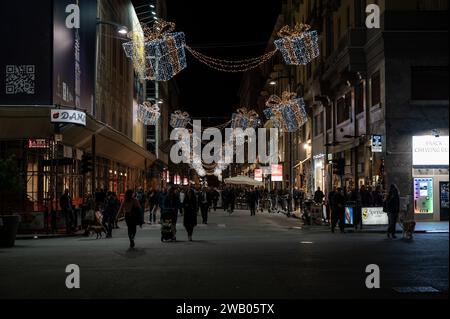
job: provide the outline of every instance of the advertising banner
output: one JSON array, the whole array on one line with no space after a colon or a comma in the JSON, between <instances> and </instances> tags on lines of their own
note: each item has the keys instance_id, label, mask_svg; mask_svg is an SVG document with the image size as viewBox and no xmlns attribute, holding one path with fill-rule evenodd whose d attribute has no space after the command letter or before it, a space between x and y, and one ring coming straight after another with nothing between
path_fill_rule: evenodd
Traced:
<instances>
[{"instance_id":1,"label":"advertising banner","mask_svg":"<svg viewBox=\"0 0 450 319\"><path fill-rule=\"evenodd\" d=\"M383 211L383 207L363 207L362 210L362 221L363 225L387 225L388 223L388 218L387 213Z\"/></svg>"},{"instance_id":2,"label":"advertising banner","mask_svg":"<svg viewBox=\"0 0 450 319\"><path fill-rule=\"evenodd\" d=\"M345 225L353 225L354 223L354 208L352 207L345 207Z\"/></svg>"},{"instance_id":3,"label":"advertising banner","mask_svg":"<svg viewBox=\"0 0 450 319\"><path fill-rule=\"evenodd\" d=\"M272 165L271 168L271 178L272 182L279 181L283 181L283 169L282 165L278 165Z\"/></svg>"},{"instance_id":4,"label":"advertising banner","mask_svg":"<svg viewBox=\"0 0 450 319\"><path fill-rule=\"evenodd\" d=\"M53 103L58 105L80 109L92 112L93 107L95 83L95 59L97 4L97 0L78 0L79 12L79 29L75 26L67 25L67 19L71 21L78 18L73 11L69 10L74 3L72 0L60 0L54 1L53 48Z\"/></svg>"},{"instance_id":5,"label":"advertising banner","mask_svg":"<svg viewBox=\"0 0 450 319\"><path fill-rule=\"evenodd\" d=\"M261 183L263 179L262 176L262 169L255 169L254 173L255 175L255 180L257 181L261 181Z\"/></svg>"}]
</instances>

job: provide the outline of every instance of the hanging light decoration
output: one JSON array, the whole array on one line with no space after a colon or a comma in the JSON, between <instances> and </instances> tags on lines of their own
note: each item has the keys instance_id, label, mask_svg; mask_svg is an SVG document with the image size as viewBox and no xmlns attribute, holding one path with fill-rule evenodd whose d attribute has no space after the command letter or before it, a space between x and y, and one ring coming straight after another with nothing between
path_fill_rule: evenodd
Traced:
<instances>
[{"instance_id":1,"label":"hanging light decoration","mask_svg":"<svg viewBox=\"0 0 450 319\"><path fill-rule=\"evenodd\" d=\"M281 98L275 95L271 96L266 103L267 109L264 110L265 116L273 122L274 127L281 129L288 132L295 132L305 124L308 119L303 98L296 98L296 93L284 91Z\"/></svg>"},{"instance_id":2,"label":"hanging light decoration","mask_svg":"<svg viewBox=\"0 0 450 319\"><path fill-rule=\"evenodd\" d=\"M270 60L276 53L278 49L268 52L259 57L241 60L235 61L213 58L205 55L199 52L188 46L185 48L198 60L202 63L215 70L224 72L233 73L245 72L252 69L256 68Z\"/></svg>"},{"instance_id":3,"label":"hanging light decoration","mask_svg":"<svg viewBox=\"0 0 450 319\"><path fill-rule=\"evenodd\" d=\"M170 123L171 127L176 128L186 128L190 121L190 117L188 113L187 112L183 112L179 110L177 110L173 113L171 114L171 118Z\"/></svg>"},{"instance_id":4,"label":"hanging light decoration","mask_svg":"<svg viewBox=\"0 0 450 319\"><path fill-rule=\"evenodd\" d=\"M252 128L256 129L260 125L261 121L260 122L259 115L253 110L249 110L245 107L238 109L236 113L233 113L231 122L231 126L233 129L240 128L245 131L248 128ZM235 132L236 144L239 145L243 145L245 142L245 134L242 132Z\"/></svg>"},{"instance_id":5,"label":"hanging light decoration","mask_svg":"<svg viewBox=\"0 0 450 319\"><path fill-rule=\"evenodd\" d=\"M310 25L304 24L298 24L292 29L288 26L283 27L277 34L282 38L274 41L276 46L281 52L286 63L290 65L306 65L316 58L320 56L320 54L317 31L310 31Z\"/></svg>"},{"instance_id":6,"label":"hanging light decoration","mask_svg":"<svg viewBox=\"0 0 450 319\"><path fill-rule=\"evenodd\" d=\"M138 105L137 115L137 119L145 125L156 125L161 115L159 106L148 101L146 101L143 103Z\"/></svg>"},{"instance_id":7,"label":"hanging light decoration","mask_svg":"<svg viewBox=\"0 0 450 319\"><path fill-rule=\"evenodd\" d=\"M153 23L152 27L145 26L142 28L143 32L143 39L137 32L130 32L128 37L132 40L123 44L126 55L133 60L141 74L141 78L159 81L168 81L182 70L187 67L186 57L184 48L185 46L185 35L181 32L173 32L176 24L159 19ZM144 55L144 61L141 59Z\"/></svg>"}]
</instances>

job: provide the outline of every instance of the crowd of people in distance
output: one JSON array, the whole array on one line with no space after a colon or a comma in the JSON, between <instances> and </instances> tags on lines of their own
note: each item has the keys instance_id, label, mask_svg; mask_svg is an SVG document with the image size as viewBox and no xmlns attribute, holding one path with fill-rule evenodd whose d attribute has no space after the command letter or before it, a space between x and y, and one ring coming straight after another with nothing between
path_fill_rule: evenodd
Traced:
<instances>
[{"instance_id":1,"label":"crowd of people in distance","mask_svg":"<svg viewBox=\"0 0 450 319\"><path fill-rule=\"evenodd\" d=\"M385 194L380 186L375 188L362 186L359 190L334 187L326 196L319 187L314 193L312 198L308 198L303 190L296 188L291 192L286 189L275 189L269 190L263 187L224 186L219 188L213 187L198 187L189 186L173 186L145 191L141 186L134 190L127 190L121 202L116 193L102 189L98 189L93 196L87 196L84 206L85 218L90 223L104 227L107 238L112 238L113 229L118 228L118 220L122 218L126 221L131 248L135 246L135 238L137 227L145 224L144 213L149 211L148 224L162 224L163 218L171 219L171 231L176 241L176 226L179 216L183 218L183 224L187 232L189 241L191 241L199 215L203 224L208 224L208 215L211 210L216 211L219 207L231 214L237 209L244 209L249 210L251 216L255 216L258 211L266 211L302 212L305 208L305 203L309 201L317 205L324 205L331 230L334 234L336 226L344 233L345 221L345 207L351 202L355 208L354 221L355 228L361 227L361 207L383 207L389 218L388 234L389 238L395 238L395 225L398 218L400 201L398 188L393 184ZM60 207L65 217L67 233L75 232L75 226L72 201L68 190L60 197Z\"/></svg>"}]
</instances>

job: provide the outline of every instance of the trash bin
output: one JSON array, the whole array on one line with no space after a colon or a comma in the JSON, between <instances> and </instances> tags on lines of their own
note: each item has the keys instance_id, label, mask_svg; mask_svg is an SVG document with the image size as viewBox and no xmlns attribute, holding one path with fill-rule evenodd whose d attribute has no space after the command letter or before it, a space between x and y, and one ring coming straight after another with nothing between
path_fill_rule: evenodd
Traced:
<instances>
[{"instance_id":1,"label":"trash bin","mask_svg":"<svg viewBox=\"0 0 450 319\"><path fill-rule=\"evenodd\" d=\"M2 215L4 216L0 216L0 247L13 247L15 242L17 232L20 220L20 216L14 215Z\"/></svg>"}]
</instances>

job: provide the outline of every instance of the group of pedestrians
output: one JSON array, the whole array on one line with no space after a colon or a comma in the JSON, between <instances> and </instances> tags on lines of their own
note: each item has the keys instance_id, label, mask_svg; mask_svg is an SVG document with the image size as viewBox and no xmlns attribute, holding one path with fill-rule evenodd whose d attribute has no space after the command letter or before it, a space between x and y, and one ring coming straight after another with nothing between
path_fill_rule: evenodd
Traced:
<instances>
[{"instance_id":1,"label":"group of pedestrians","mask_svg":"<svg viewBox=\"0 0 450 319\"><path fill-rule=\"evenodd\" d=\"M354 208L354 221L353 221L355 228L362 225L361 207L383 207L383 211L387 213L388 219L388 223L387 236L390 238L396 238L395 231L397 221L398 221L400 209L400 194L398 188L395 184L391 184L388 192L385 195L379 185L375 188L362 186L359 190L349 189L345 193L343 188L333 188L333 190L328 193L328 205L331 215L331 230L334 234L337 224L342 233L344 232L345 224L345 208L350 202Z\"/></svg>"}]
</instances>

